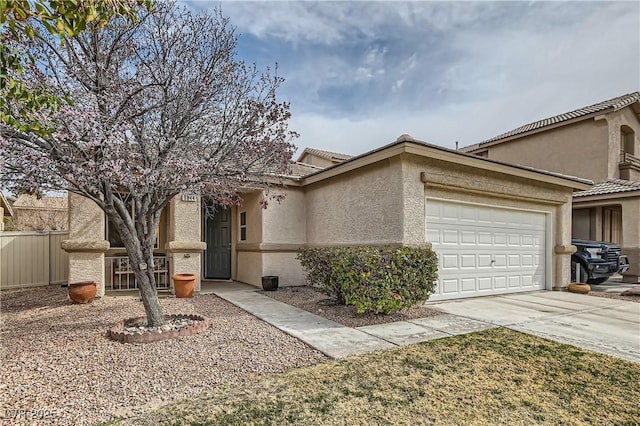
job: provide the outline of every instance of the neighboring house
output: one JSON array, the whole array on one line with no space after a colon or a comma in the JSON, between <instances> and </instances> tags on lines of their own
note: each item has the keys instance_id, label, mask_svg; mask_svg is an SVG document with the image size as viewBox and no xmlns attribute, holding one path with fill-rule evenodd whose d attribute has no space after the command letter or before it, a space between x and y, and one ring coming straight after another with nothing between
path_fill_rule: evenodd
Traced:
<instances>
[{"instance_id":1,"label":"neighboring house","mask_svg":"<svg viewBox=\"0 0 640 426\"><path fill-rule=\"evenodd\" d=\"M10 220L14 215L13 210L11 205L7 199L0 190L0 231L3 231L5 228L5 218Z\"/></svg>"},{"instance_id":2,"label":"neighboring house","mask_svg":"<svg viewBox=\"0 0 640 426\"><path fill-rule=\"evenodd\" d=\"M629 257L632 268L624 275L624 282L640 283L640 92L635 92L589 106L525 125L475 145L463 148L462 151L490 159L520 164L593 180L597 184L588 191L574 194L573 209L573 237L618 243Z\"/></svg>"},{"instance_id":3,"label":"neighboring house","mask_svg":"<svg viewBox=\"0 0 640 426\"><path fill-rule=\"evenodd\" d=\"M305 148L299 157L297 163L304 163L324 168L338 164L350 159L353 156L311 148Z\"/></svg>"},{"instance_id":4,"label":"neighboring house","mask_svg":"<svg viewBox=\"0 0 640 426\"><path fill-rule=\"evenodd\" d=\"M196 273L198 291L201 279L236 280L260 287L262 276L277 275L282 286L305 284L305 272L296 259L297 250L306 247L357 245L432 246L439 257L439 280L434 300L566 287L570 280L571 231L571 205L573 191L590 189L591 181L489 160L418 141L404 134L396 142L356 157L349 157L326 168L301 162L292 164L290 175L284 177L282 190L287 196L281 203L272 202L267 209L260 208L263 191L244 191L242 205L225 210L221 209L212 217L205 216L200 202L187 196L174 198L162 215L154 267L162 288L169 285L162 280L175 273ZM69 281L95 280L100 292L127 288L132 275L123 249L111 247L118 243L110 233L102 212L92 201L72 194L69 198L70 223L69 238L62 246L70 253ZM307 148L300 159L313 162L327 153Z\"/></svg>"},{"instance_id":5,"label":"neighboring house","mask_svg":"<svg viewBox=\"0 0 640 426\"><path fill-rule=\"evenodd\" d=\"M14 230L19 231L68 230L68 202L67 197L62 197L44 196L39 198L34 195L23 194L19 196L13 204L14 217L12 224Z\"/></svg>"}]
</instances>

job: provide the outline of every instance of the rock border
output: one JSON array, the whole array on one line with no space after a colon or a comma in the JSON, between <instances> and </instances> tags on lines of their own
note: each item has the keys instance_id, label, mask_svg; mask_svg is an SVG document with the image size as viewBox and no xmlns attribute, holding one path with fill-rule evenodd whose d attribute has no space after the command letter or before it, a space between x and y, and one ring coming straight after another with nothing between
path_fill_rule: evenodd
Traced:
<instances>
[{"instance_id":1,"label":"rock border","mask_svg":"<svg viewBox=\"0 0 640 426\"><path fill-rule=\"evenodd\" d=\"M203 316L194 314L174 314L170 315L165 315L165 319L187 319L197 321L193 325L176 330L165 332L149 332L141 334L132 334L124 332L124 327L128 325L138 324L146 320L146 317L139 317L123 320L107 330L107 336L113 340L123 343L150 343L174 338L193 335L201 332L208 328L209 322L207 318Z\"/></svg>"}]
</instances>

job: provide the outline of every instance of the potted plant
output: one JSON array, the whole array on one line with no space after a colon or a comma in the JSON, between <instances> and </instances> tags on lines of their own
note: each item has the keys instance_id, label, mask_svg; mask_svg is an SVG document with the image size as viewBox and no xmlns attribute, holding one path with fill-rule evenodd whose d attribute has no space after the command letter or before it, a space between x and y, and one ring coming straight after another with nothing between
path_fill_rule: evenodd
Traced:
<instances>
[{"instance_id":1,"label":"potted plant","mask_svg":"<svg viewBox=\"0 0 640 426\"><path fill-rule=\"evenodd\" d=\"M568 291L573 293L582 294L587 294L589 293L591 289L589 285L585 283L570 283L567 288Z\"/></svg>"},{"instance_id":2,"label":"potted plant","mask_svg":"<svg viewBox=\"0 0 640 426\"><path fill-rule=\"evenodd\" d=\"M176 298L192 298L194 293L195 284L196 278L196 274L173 274L174 289Z\"/></svg>"},{"instance_id":3,"label":"potted plant","mask_svg":"<svg viewBox=\"0 0 640 426\"><path fill-rule=\"evenodd\" d=\"M71 301L75 303L82 304L91 303L95 298L97 291L97 287L95 281L80 281L82 282L68 283L68 294Z\"/></svg>"},{"instance_id":4,"label":"potted plant","mask_svg":"<svg viewBox=\"0 0 640 426\"><path fill-rule=\"evenodd\" d=\"M262 279L262 284L263 290L268 291L273 291L277 290L279 283L279 277L277 276L263 276Z\"/></svg>"}]
</instances>

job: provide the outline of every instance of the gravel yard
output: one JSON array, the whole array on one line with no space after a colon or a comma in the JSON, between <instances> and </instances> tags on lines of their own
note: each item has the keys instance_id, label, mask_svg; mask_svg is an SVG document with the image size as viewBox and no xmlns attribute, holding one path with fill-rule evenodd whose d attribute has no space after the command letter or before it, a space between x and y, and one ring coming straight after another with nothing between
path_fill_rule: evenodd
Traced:
<instances>
[{"instance_id":1,"label":"gravel yard","mask_svg":"<svg viewBox=\"0 0 640 426\"><path fill-rule=\"evenodd\" d=\"M392 315L357 314L355 307L335 304L329 296L308 286L301 286L297 287L287 287L281 288L276 291L265 291L261 293L277 300L299 308L344 325L350 327L356 327L422 318L435 316L441 314L441 312L427 307L423 305L416 305Z\"/></svg>"},{"instance_id":2,"label":"gravel yard","mask_svg":"<svg viewBox=\"0 0 640 426\"><path fill-rule=\"evenodd\" d=\"M66 289L54 286L22 290L9 290L0 293L0 355L1 363L0 386L0 416L3 424L90 424L139 413L180 398L195 396L202 392L212 390L221 384L236 384L256 380L256 376L323 362L326 356L214 295L199 295L192 299L162 298L165 314L196 313L209 317L211 325L205 332L192 336L140 345L118 343L107 338L105 332L108 327L123 319L144 315L143 304L133 297L106 297L88 305L73 305L67 300Z\"/></svg>"},{"instance_id":3,"label":"gravel yard","mask_svg":"<svg viewBox=\"0 0 640 426\"><path fill-rule=\"evenodd\" d=\"M614 293L610 293L600 292L590 291L589 295L593 296L606 298L636 302L640 303L640 296L624 296L620 294Z\"/></svg>"}]
</instances>

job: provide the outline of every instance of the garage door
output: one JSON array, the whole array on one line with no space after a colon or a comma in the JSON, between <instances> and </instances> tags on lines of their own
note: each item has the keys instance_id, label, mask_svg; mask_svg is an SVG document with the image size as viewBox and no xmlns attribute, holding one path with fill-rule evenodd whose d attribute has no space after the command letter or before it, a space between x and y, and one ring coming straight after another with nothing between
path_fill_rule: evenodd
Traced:
<instances>
[{"instance_id":1,"label":"garage door","mask_svg":"<svg viewBox=\"0 0 640 426\"><path fill-rule=\"evenodd\" d=\"M546 215L542 213L508 209L432 199L426 198L426 236L438 256L439 276L436 291L429 300L441 300L545 289L545 241Z\"/></svg>"}]
</instances>

